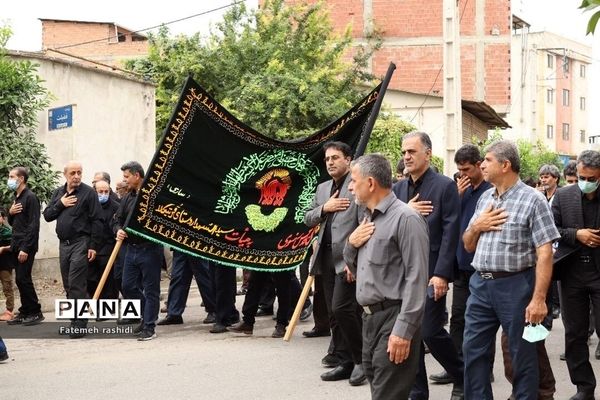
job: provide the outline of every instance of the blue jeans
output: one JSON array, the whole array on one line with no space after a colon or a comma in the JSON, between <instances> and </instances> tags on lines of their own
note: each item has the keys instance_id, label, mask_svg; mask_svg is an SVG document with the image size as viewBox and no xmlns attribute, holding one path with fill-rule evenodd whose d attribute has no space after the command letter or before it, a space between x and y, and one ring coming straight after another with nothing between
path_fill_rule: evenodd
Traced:
<instances>
[{"instance_id":1,"label":"blue jeans","mask_svg":"<svg viewBox=\"0 0 600 400\"><path fill-rule=\"evenodd\" d=\"M128 244L124 261L122 281L122 290L126 299L141 299L142 312L144 323L144 328L153 331L155 327L159 311L160 284L161 266L160 262L163 256L163 246L149 242L145 242L140 244Z\"/></svg>"},{"instance_id":2,"label":"blue jeans","mask_svg":"<svg viewBox=\"0 0 600 400\"><path fill-rule=\"evenodd\" d=\"M192 275L196 280L205 309L209 313L215 312L215 297L210 278L208 261L200 258L196 257L174 250L171 277L168 295L168 315L173 316L181 316L185 309L191 283Z\"/></svg>"},{"instance_id":3,"label":"blue jeans","mask_svg":"<svg viewBox=\"0 0 600 400\"><path fill-rule=\"evenodd\" d=\"M5 344L1 337L0 338L0 354L8 352L7 351L7 349Z\"/></svg>"},{"instance_id":4,"label":"blue jeans","mask_svg":"<svg viewBox=\"0 0 600 400\"><path fill-rule=\"evenodd\" d=\"M536 344L525 341L522 337L525 324L525 310L532 297L535 278L535 268L531 268L524 272L504 278L489 280L482 279L478 273L474 273L469 281L471 294L467 302L463 348L465 366L464 383L465 400L492 400L493 396L490 379L490 368L491 348L495 343L495 337L500 325L508 336L513 369L513 395L520 400L537 400L539 374Z\"/></svg>"}]
</instances>

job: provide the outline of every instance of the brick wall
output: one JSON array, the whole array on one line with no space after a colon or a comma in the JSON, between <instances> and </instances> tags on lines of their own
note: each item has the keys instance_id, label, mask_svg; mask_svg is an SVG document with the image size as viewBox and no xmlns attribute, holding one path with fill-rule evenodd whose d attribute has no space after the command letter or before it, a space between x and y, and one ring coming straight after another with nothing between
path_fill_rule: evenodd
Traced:
<instances>
[{"instance_id":1,"label":"brick wall","mask_svg":"<svg viewBox=\"0 0 600 400\"><path fill-rule=\"evenodd\" d=\"M56 48L61 51L112 65L119 65L121 59L144 56L148 53L148 41L132 41L132 36L127 34L123 42L117 42L117 27L113 24L70 21L43 20L42 25L42 48ZM76 46L60 48L72 44L80 44ZM52 56L61 57L56 52ZM85 42L92 42L83 44Z\"/></svg>"},{"instance_id":2,"label":"brick wall","mask_svg":"<svg viewBox=\"0 0 600 400\"><path fill-rule=\"evenodd\" d=\"M373 74L384 75L390 61L395 62L398 68L389 87L395 89L423 93L430 91L434 94L443 95L443 71L438 74L443 62L442 40L443 32L443 0L433 0L426 2L419 0L371 0L371 12L375 26L383 32L384 46L373 58ZM477 0L459 0L458 13L461 18L460 30L462 38L461 55L461 63L462 97L470 100L484 101L500 112L508 110L510 103L510 31L511 15L510 0L483 0L484 16L476 15ZM353 28L352 35L357 39L362 37L364 13L370 10L365 10L364 1L328 0L325 3L330 13L334 27L339 33L351 23ZM483 46L483 60L477 60L477 45ZM476 97L478 85L483 85L483 99ZM477 19L482 21L483 32L477 32ZM298 0L287 0L288 4L298 3Z\"/></svg>"}]
</instances>

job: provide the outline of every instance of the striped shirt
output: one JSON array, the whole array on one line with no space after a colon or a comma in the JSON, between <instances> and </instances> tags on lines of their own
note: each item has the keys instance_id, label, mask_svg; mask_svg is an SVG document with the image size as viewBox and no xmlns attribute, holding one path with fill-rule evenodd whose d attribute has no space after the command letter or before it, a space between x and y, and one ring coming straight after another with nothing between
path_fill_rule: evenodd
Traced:
<instances>
[{"instance_id":1,"label":"striped shirt","mask_svg":"<svg viewBox=\"0 0 600 400\"><path fill-rule=\"evenodd\" d=\"M494 231L482 232L479 237L472 265L476 271L507 272L517 272L535 266L536 260L536 248L546 243L552 242L560 237L554 222L551 210L542 193L518 180L516 184L499 196L495 188L488 189L480 198L473 216L470 221L469 228L480 214L492 205L494 209L503 208L507 214L507 221L502 225L500 231Z\"/></svg>"}]
</instances>

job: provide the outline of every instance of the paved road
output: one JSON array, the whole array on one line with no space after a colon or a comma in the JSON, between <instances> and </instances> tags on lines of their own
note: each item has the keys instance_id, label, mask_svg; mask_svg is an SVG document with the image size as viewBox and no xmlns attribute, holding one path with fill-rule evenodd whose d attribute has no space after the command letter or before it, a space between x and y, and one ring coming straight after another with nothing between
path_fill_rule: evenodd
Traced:
<instances>
[{"instance_id":1,"label":"paved road","mask_svg":"<svg viewBox=\"0 0 600 400\"><path fill-rule=\"evenodd\" d=\"M198 296L191 294L184 325L157 328L158 338L147 343L128 339L6 339L11 359L9 363L0 365L0 399L69 399L74 398L97 399L242 399L246 400L259 399L366 399L370 398L368 385L353 388L346 382L322 382L318 376L326 370L319 365L328 343L328 338L305 339L300 336L300 331L310 329L312 322L300 323L290 344L270 337L275 322L268 317L260 318L257 323L254 336L238 336L230 333L214 335L208 332L209 326L200 324L205 315L201 310ZM558 359L562 350L563 326L558 320L549 338L547 346L557 380L556 399L567 399L575 392L569 380L565 363ZM495 364L496 381L493 386L496 399L507 399L510 393L510 386L503 377L502 364L498 357ZM441 400L450 398L451 386L431 385L431 400ZM439 372L441 368L428 354L427 363L429 373ZM600 361L594 360L593 364L600 377ZM597 342L595 338L590 349L594 350ZM242 297L238 297L238 305L241 309ZM47 313L48 321L52 319Z\"/></svg>"}]
</instances>

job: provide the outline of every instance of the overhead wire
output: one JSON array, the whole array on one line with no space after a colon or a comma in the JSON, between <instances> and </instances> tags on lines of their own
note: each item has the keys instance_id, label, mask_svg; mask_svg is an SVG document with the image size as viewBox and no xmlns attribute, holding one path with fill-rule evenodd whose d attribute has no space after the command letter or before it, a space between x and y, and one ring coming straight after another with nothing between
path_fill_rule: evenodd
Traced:
<instances>
[{"instance_id":1,"label":"overhead wire","mask_svg":"<svg viewBox=\"0 0 600 400\"><path fill-rule=\"evenodd\" d=\"M130 34L134 34L139 33L169 25L180 22L197 17L205 15L218 11L244 3L246 1L234 1L234 2L199 13L167 22L157 25L137 30L130 33ZM106 41L114 38L114 34L110 36L101 38L87 41L60 46L55 47L52 49L59 50L74 47L80 46L93 43Z\"/></svg>"}]
</instances>

